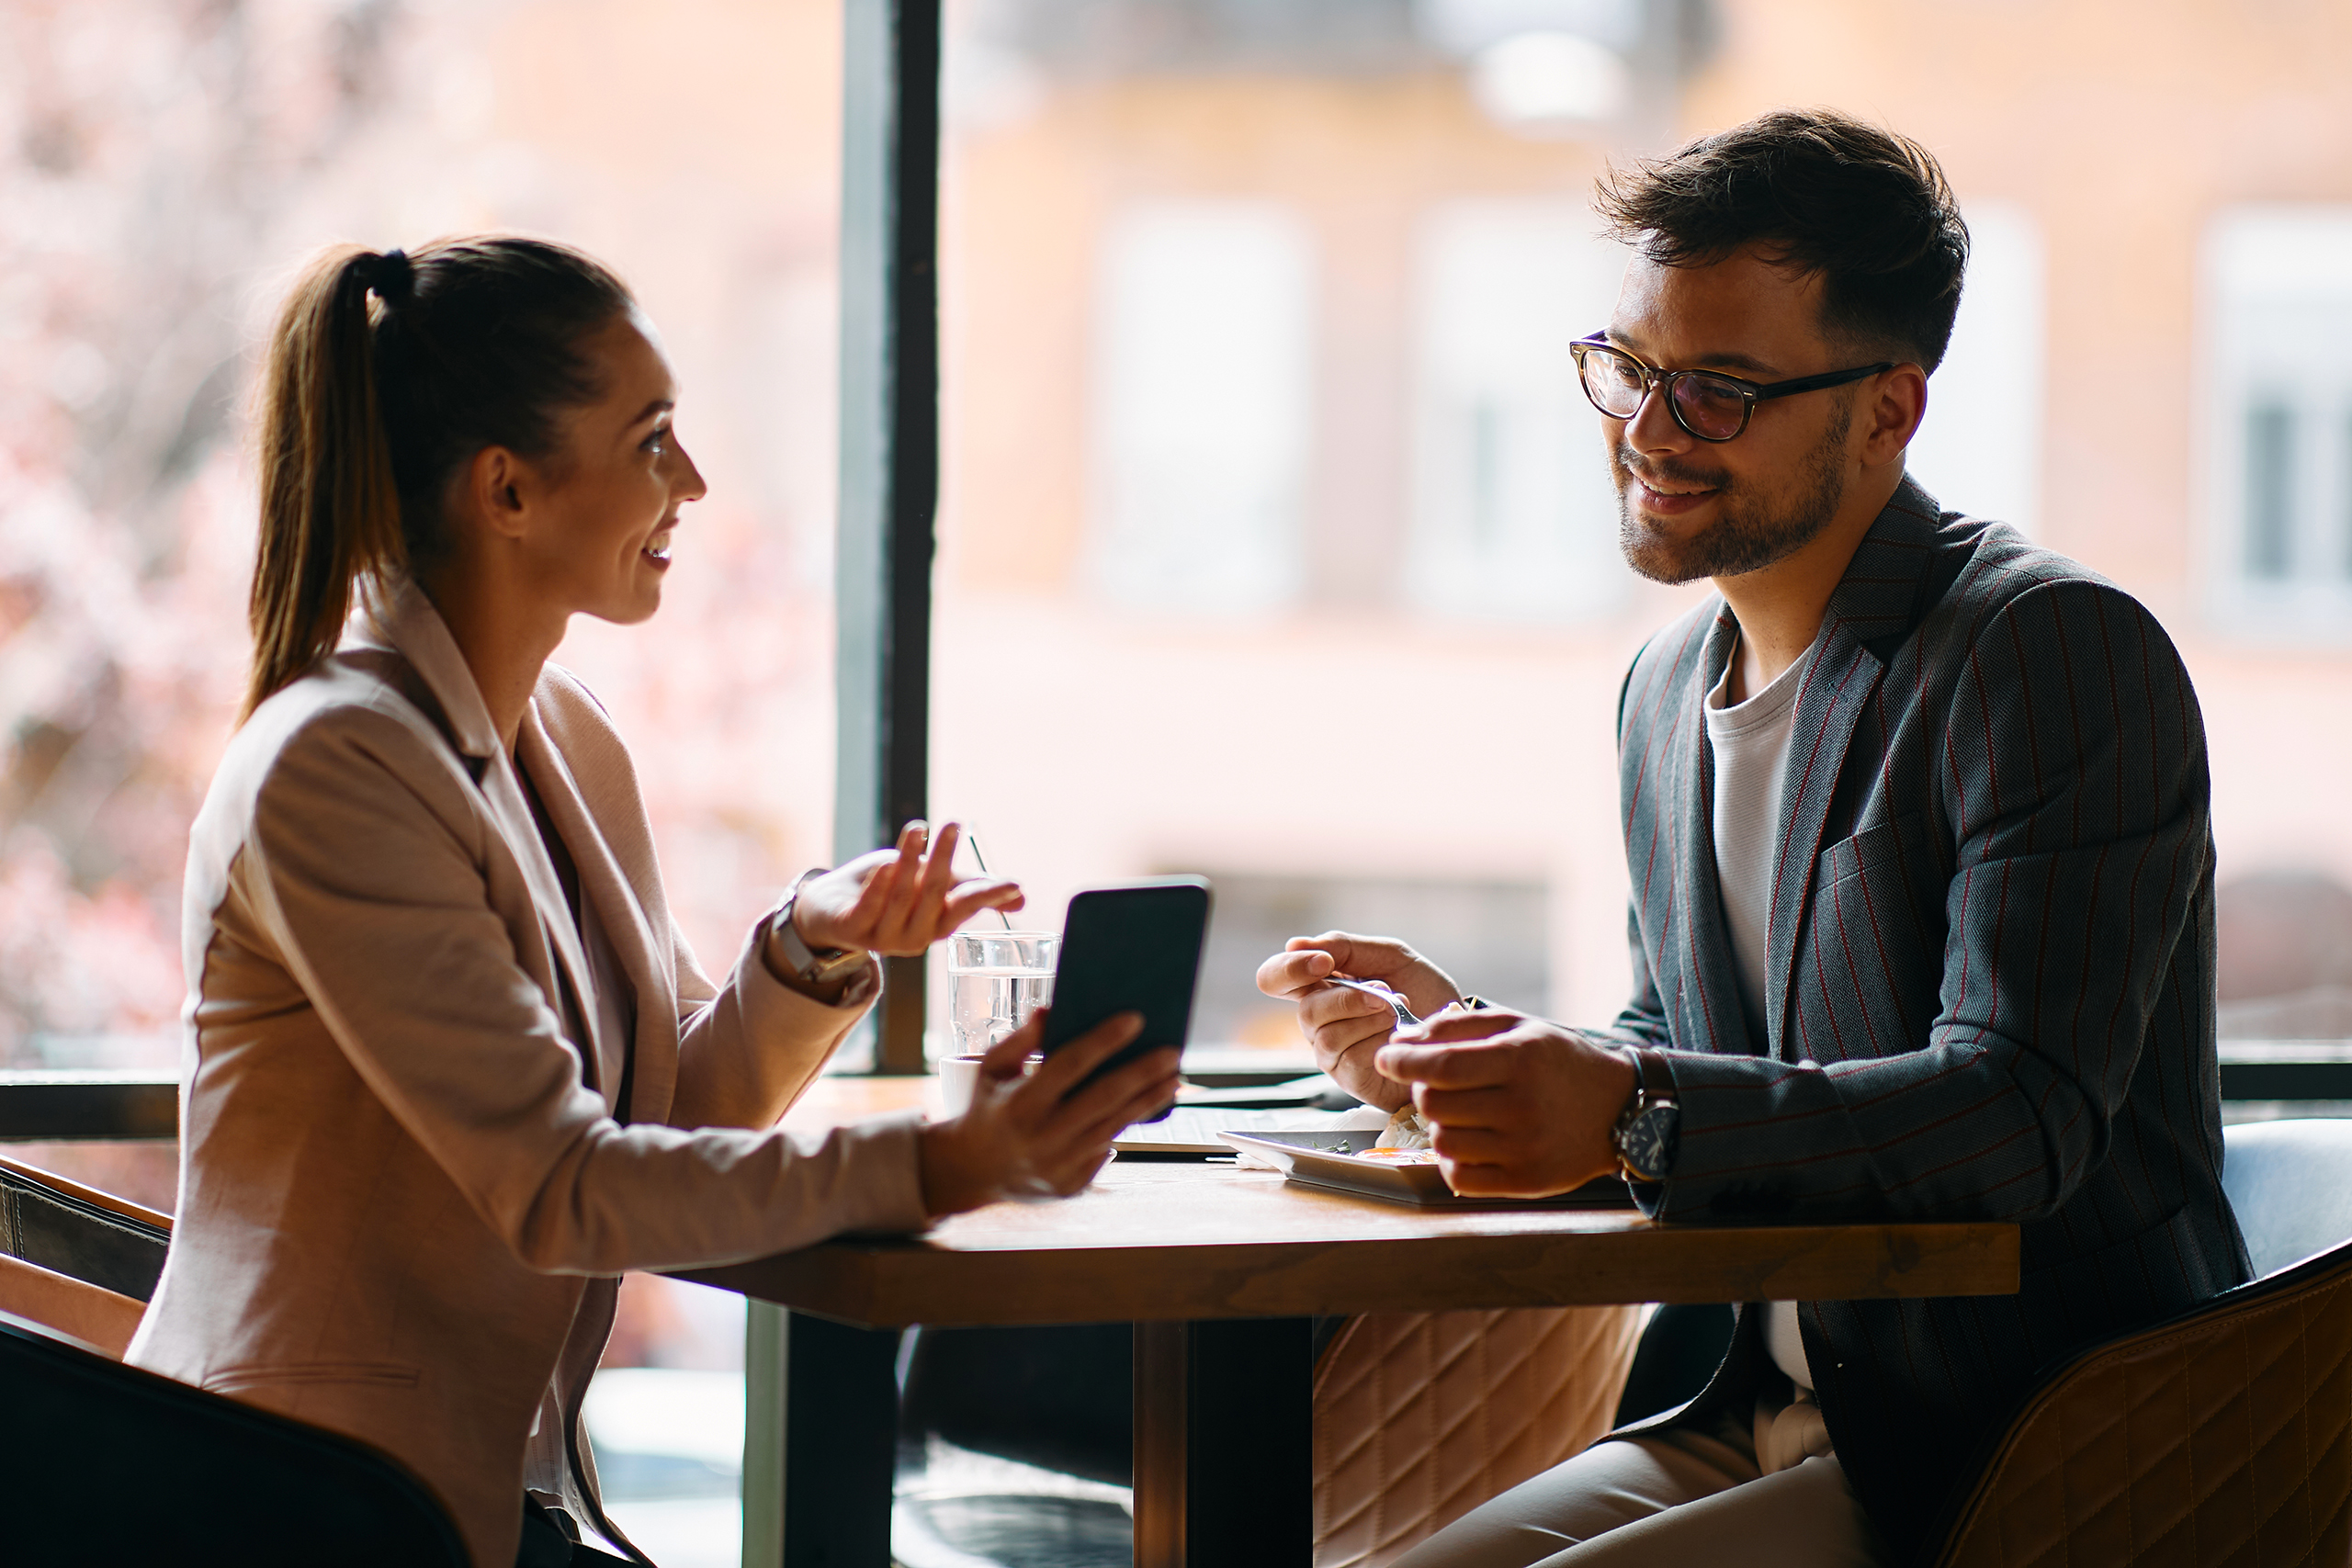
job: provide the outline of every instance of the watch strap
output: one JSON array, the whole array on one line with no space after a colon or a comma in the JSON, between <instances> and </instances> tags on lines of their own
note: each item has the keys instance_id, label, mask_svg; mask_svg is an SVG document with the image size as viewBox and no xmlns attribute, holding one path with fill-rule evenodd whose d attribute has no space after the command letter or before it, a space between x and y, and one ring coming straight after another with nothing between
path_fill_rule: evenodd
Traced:
<instances>
[{"instance_id":1,"label":"watch strap","mask_svg":"<svg viewBox=\"0 0 2352 1568\"><path fill-rule=\"evenodd\" d=\"M1612 1151L1619 1162L1619 1175L1630 1182L1654 1183L1663 1177L1640 1170L1629 1156L1638 1122L1656 1119L1654 1113L1663 1109L1669 1120L1679 1120L1679 1102L1669 1069L1659 1053L1638 1047L1628 1047L1627 1054L1636 1071L1636 1085L1611 1129Z\"/></svg>"},{"instance_id":2,"label":"watch strap","mask_svg":"<svg viewBox=\"0 0 2352 1568\"><path fill-rule=\"evenodd\" d=\"M800 936L793 921L793 911L802 886L820 871L805 874L777 910L771 926L772 941L784 967L803 985L824 986L864 965L869 954L856 948L811 948Z\"/></svg>"},{"instance_id":3,"label":"watch strap","mask_svg":"<svg viewBox=\"0 0 2352 1568\"><path fill-rule=\"evenodd\" d=\"M1672 1102L1677 1099L1673 1078L1662 1054L1653 1050L1636 1047L1630 1052L1638 1074L1638 1093L1649 1100Z\"/></svg>"}]
</instances>

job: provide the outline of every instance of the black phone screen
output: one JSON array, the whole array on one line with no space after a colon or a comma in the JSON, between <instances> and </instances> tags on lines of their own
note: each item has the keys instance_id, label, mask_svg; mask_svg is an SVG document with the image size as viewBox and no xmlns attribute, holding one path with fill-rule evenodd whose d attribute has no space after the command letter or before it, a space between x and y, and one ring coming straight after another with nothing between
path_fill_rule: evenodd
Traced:
<instances>
[{"instance_id":1,"label":"black phone screen","mask_svg":"<svg viewBox=\"0 0 2352 1568\"><path fill-rule=\"evenodd\" d=\"M1140 1035L1092 1076L1098 1076L1156 1048L1185 1043L1211 903L1210 885L1200 877L1171 877L1120 886L1080 891L1069 901L1042 1049L1048 1055L1119 1011L1140 1011L1145 1021Z\"/></svg>"}]
</instances>

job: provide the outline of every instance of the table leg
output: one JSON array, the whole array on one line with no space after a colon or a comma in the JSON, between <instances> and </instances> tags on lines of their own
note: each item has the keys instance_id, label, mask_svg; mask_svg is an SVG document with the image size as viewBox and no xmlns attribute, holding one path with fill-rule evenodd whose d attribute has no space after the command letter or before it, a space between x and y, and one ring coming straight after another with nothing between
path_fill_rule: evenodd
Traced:
<instances>
[{"instance_id":1,"label":"table leg","mask_svg":"<svg viewBox=\"0 0 2352 1568\"><path fill-rule=\"evenodd\" d=\"M1283 1318L1135 1325L1135 1562L1137 1568L1182 1568L1250 1562L1309 1567L1312 1556L1312 1319Z\"/></svg>"},{"instance_id":2,"label":"table leg","mask_svg":"<svg viewBox=\"0 0 2352 1568\"><path fill-rule=\"evenodd\" d=\"M796 1312L787 1315L785 1337L783 1568L888 1568L899 1404L896 1367L900 1331L858 1329Z\"/></svg>"}]
</instances>

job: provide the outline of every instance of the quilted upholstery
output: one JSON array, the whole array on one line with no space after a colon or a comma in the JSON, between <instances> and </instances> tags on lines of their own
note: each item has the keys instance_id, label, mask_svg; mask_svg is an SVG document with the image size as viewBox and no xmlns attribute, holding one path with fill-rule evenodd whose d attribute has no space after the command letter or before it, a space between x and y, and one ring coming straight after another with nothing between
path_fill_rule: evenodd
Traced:
<instances>
[{"instance_id":1,"label":"quilted upholstery","mask_svg":"<svg viewBox=\"0 0 2352 1568\"><path fill-rule=\"evenodd\" d=\"M1509 1487L1573 1456L1610 1428L1639 1335L1643 1309L1626 1306L1365 1315L1344 1326L1317 1363L1314 1399L1316 1568L1378 1568L1447 1523Z\"/></svg>"},{"instance_id":2,"label":"quilted upholstery","mask_svg":"<svg viewBox=\"0 0 2352 1568\"><path fill-rule=\"evenodd\" d=\"M2352 1246L2344 1246L2297 1268L2220 1296L2190 1314L2091 1351L2050 1381L2012 1425L1964 1506L1939 1561L1947 1568L2033 1568L2106 1563L2205 1568L2266 1568L2310 1562L2343 1565L2352 1554Z\"/></svg>"}]
</instances>

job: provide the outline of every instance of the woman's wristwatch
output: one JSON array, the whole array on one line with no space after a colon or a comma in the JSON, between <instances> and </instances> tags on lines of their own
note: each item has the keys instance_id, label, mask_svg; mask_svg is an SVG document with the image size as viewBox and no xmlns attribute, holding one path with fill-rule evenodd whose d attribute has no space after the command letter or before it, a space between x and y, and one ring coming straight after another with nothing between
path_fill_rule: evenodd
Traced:
<instances>
[{"instance_id":1,"label":"woman's wristwatch","mask_svg":"<svg viewBox=\"0 0 2352 1568\"><path fill-rule=\"evenodd\" d=\"M800 886L821 870L804 874L777 911L769 931L775 958L789 976L807 987L820 988L833 985L864 966L869 955L860 948L811 949L799 935L792 919Z\"/></svg>"},{"instance_id":2,"label":"woman's wristwatch","mask_svg":"<svg viewBox=\"0 0 2352 1568\"><path fill-rule=\"evenodd\" d=\"M1611 1140L1622 1175L1627 1181L1655 1183L1664 1181L1671 1171L1678 1145L1679 1112L1672 1078L1662 1058L1653 1052L1636 1048L1627 1052L1638 1073L1635 1089L1613 1126Z\"/></svg>"}]
</instances>

